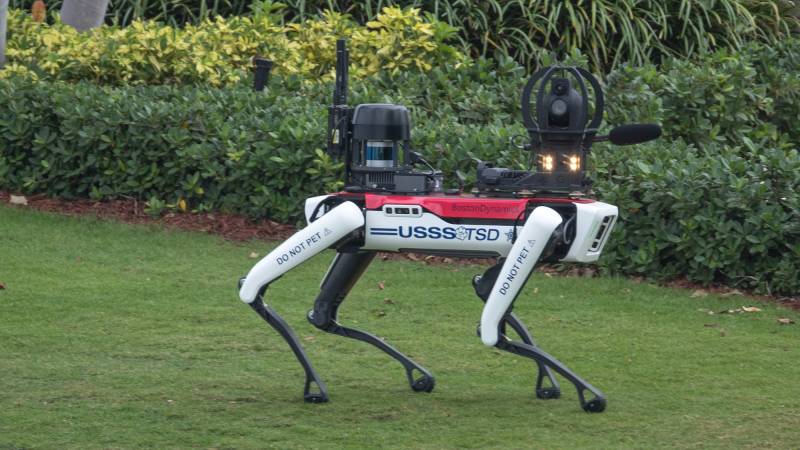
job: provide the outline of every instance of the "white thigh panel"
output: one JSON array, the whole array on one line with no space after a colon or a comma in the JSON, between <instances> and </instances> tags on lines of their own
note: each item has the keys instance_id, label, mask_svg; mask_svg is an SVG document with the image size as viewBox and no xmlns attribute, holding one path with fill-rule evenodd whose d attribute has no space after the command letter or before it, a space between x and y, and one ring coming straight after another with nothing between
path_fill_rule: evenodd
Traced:
<instances>
[{"instance_id":1,"label":"white thigh panel","mask_svg":"<svg viewBox=\"0 0 800 450\"><path fill-rule=\"evenodd\" d=\"M355 204L348 201L337 206L320 218L296 233L258 262L249 272L239 292L241 300L247 303L253 302L257 296L260 289L280 276L325 249L329 247L353 231L364 225L364 218L362 210Z\"/></svg>"},{"instance_id":2,"label":"white thigh panel","mask_svg":"<svg viewBox=\"0 0 800 450\"><path fill-rule=\"evenodd\" d=\"M561 217L555 210L541 205L533 210L518 236L505 261L482 312L481 321L481 339L486 346L494 346L498 340L498 325L530 274L554 231L562 221Z\"/></svg>"}]
</instances>

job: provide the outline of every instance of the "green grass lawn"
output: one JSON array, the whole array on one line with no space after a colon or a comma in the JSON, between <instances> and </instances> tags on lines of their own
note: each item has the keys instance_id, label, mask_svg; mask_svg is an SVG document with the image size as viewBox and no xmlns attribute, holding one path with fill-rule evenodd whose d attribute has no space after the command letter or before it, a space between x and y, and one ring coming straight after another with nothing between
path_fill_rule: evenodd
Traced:
<instances>
[{"instance_id":1,"label":"green grass lawn","mask_svg":"<svg viewBox=\"0 0 800 450\"><path fill-rule=\"evenodd\" d=\"M692 297L690 292L612 278L591 279L534 275L518 301L516 312L532 329L541 346L607 394L609 407L602 415L582 412L574 389L562 378L562 399L543 401L534 396L535 363L482 345L475 332L482 305L472 291L470 280L482 267L433 267L413 262L375 261L342 307L341 323L378 333L432 371L438 383L432 394L411 392L401 365L369 345L320 332L304 320L333 252L323 254L280 279L268 292L268 300L295 328L330 391L331 403L318 405L302 403L302 370L279 335L237 298L236 282L255 262L250 253L264 254L274 243L233 244L211 236L52 215L0 206L0 299L0 448L415 448L718 448L798 448L800 437L800 325L779 326L778 316L800 321L799 314L743 297ZM718 311L753 304L763 309L758 313L709 315L702 310Z\"/></svg>"}]
</instances>

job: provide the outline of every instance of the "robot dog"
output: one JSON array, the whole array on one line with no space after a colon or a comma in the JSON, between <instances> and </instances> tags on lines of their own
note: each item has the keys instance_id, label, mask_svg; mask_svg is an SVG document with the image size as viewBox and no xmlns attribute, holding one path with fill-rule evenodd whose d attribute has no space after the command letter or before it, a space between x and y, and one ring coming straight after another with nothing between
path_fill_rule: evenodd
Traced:
<instances>
[{"instance_id":1,"label":"robot dog","mask_svg":"<svg viewBox=\"0 0 800 450\"><path fill-rule=\"evenodd\" d=\"M345 163L345 186L342 192L308 198L305 203L307 225L259 261L239 283L239 297L284 337L305 370L304 400L315 403L329 401L328 391L289 325L263 300L268 286L293 268L329 247L338 251L321 283L321 290L307 319L321 330L372 344L403 364L412 390L431 393L435 381L430 372L378 337L337 323L337 309L378 252L412 252L472 258L495 258L497 263L471 281L478 297L485 303L477 332L484 344L535 360L538 367L536 394L541 399L559 398L561 389L552 371L559 373L576 387L582 408L588 412L602 412L606 406L605 395L537 346L524 324L511 312L515 300L538 262L596 262L617 219L617 207L587 198L589 179L585 176L586 156L593 142L607 140L619 145L633 144L657 138L662 130L655 124L626 125L613 129L608 136L597 136L605 102L599 82L583 68L555 66L541 69L530 78L522 92L522 114L530 143L518 146L531 152L533 171L503 169L479 161L476 188L469 196L457 189L443 189L443 176L410 147L410 115L405 107L392 104L361 104L354 108L347 105L348 53L344 40L337 41L336 81L328 126L328 153ZM531 115L531 94L536 87L536 115ZM511 340L506 333L509 325L522 341Z\"/></svg>"}]
</instances>

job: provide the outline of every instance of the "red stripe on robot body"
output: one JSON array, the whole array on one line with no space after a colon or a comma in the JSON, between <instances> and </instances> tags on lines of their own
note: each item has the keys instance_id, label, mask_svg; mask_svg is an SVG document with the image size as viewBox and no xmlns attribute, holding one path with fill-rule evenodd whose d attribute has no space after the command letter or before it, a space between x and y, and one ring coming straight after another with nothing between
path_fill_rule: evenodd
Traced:
<instances>
[{"instance_id":1,"label":"red stripe on robot body","mask_svg":"<svg viewBox=\"0 0 800 450\"><path fill-rule=\"evenodd\" d=\"M478 198L469 196L410 196L373 194L364 194L365 205L368 210L374 210L381 209L385 204L396 205L419 205L440 217L453 218L472 218L510 220L517 219L529 203L591 203L595 200L585 199L555 198L522 198L518 199L498 198Z\"/></svg>"}]
</instances>

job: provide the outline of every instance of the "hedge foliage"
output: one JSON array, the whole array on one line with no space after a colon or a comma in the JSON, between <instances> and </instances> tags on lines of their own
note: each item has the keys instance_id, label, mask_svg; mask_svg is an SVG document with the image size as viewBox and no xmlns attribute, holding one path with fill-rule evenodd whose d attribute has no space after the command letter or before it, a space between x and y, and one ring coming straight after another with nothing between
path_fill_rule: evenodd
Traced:
<instances>
[{"instance_id":1,"label":"hedge foliage","mask_svg":"<svg viewBox=\"0 0 800 450\"><path fill-rule=\"evenodd\" d=\"M415 7L458 29L458 38L466 52L474 56L495 57L509 55L529 67L539 62L544 52L557 51L563 54L578 49L588 55L593 67L607 70L623 62L655 62L672 55L687 57L704 54L714 49L724 48L735 49L748 40L777 41L799 28L797 2L792 0L725 0L703 1L679 0L613 0L567 1L492 0L480 1L446 0L284 0L280 3L260 0L111 0L107 16L107 24L128 25L136 20L158 20L173 26L188 24L196 25L220 15L227 17L249 14L251 10L280 7L282 22L297 23L316 18L321 12L329 10L349 14L361 25L374 20L385 6ZM10 7L29 10L33 0L10 0ZM52 12L60 8L61 0L47 1Z\"/></svg>"},{"instance_id":2,"label":"hedge foliage","mask_svg":"<svg viewBox=\"0 0 800 450\"><path fill-rule=\"evenodd\" d=\"M800 159L798 154L800 105L800 42L788 40L773 46L753 44L736 56L720 51L697 63L669 61L659 70L652 66L619 68L607 77L608 124L654 120L665 125L665 135L658 143L624 148L596 145L592 160L596 196L621 207L621 221L606 249L603 262L611 271L669 278L680 274L700 282L720 282L765 292L793 294L800 292ZM306 83L295 77L275 77L264 94L255 94L242 84L221 90L202 86L98 86L88 83L43 82L15 76L0 82L0 188L55 196L104 198L131 196L148 201L152 211L184 203L193 211L226 210L283 221L299 220L303 198L338 188L341 167L321 152L326 128L326 105L330 100L330 83ZM511 136L522 133L517 104L526 71L508 60L497 64L480 61L470 65L433 67L428 73L404 72L390 78L386 73L352 82L351 102L395 102L408 105L412 112L414 144L427 158L450 174L457 169L473 174L470 156L518 167L527 157L507 144Z\"/></svg>"},{"instance_id":3,"label":"hedge foliage","mask_svg":"<svg viewBox=\"0 0 800 450\"><path fill-rule=\"evenodd\" d=\"M246 78L252 56L261 55L276 61L276 74L298 75L308 79L331 79L335 60L335 40L339 37L347 37L351 54L351 72L354 77L370 76L382 70L396 73L402 70L429 70L432 66L461 62L464 56L446 43L456 31L444 23L423 18L416 9L386 8L364 27L357 25L345 16L330 12L298 24L283 26L271 8L249 17L217 18L177 29L152 21L135 21L128 27L104 26L82 34L57 21L51 25L35 22L20 10L9 11L7 55L10 70L0 75L30 71L35 77L70 81L89 80L103 84L123 84L206 83L216 86L234 84Z\"/></svg>"},{"instance_id":4,"label":"hedge foliage","mask_svg":"<svg viewBox=\"0 0 800 450\"><path fill-rule=\"evenodd\" d=\"M705 283L715 282L769 293L800 294L800 155L796 149L788 150L758 146L750 148L711 145L702 149L677 141L629 148L611 149L595 155L596 189L602 200L620 206L620 219L606 248L603 261L612 272L671 278L683 275L694 281Z\"/></svg>"},{"instance_id":5,"label":"hedge foliage","mask_svg":"<svg viewBox=\"0 0 800 450\"><path fill-rule=\"evenodd\" d=\"M716 143L734 146L773 146L781 148L797 148L800 136L800 40L793 37L782 42L768 45L751 43L734 53L724 50L716 52L696 62L674 59L667 61L658 68L651 65L639 67L624 66L608 76L606 96L614 100L608 107L608 121L618 124L628 118L661 123L670 137L679 138L700 147Z\"/></svg>"},{"instance_id":6,"label":"hedge foliage","mask_svg":"<svg viewBox=\"0 0 800 450\"><path fill-rule=\"evenodd\" d=\"M670 278L681 275L701 283L717 282L767 293L800 294L800 109L800 43L795 38L771 45L749 44L738 52L719 51L698 62L671 60L659 67L623 67L608 76L609 120L612 124L638 120L662 123L666 137L654 144L619 148L599 148L593 159L596 172L595 188L601 198L620 207L620 221L606 250L605 263L613 272Z\"/></svg>"},{"instance_id":7,"label":"hedge foliage","mask_svg":"<svg viewBox=\"0 0 800 450\"><path fill-rule=\"evenodd\" d=\"M106 23L110 24L128 25L137 20L157 20L175 26L187 24L197 24L207 19L211 19L219 15L225 17L248 14L253 0L216 0L212 1L202 0L109 0L106 16ZM34 0L9 0L9 8L30 10ZM63 2L62 0L46 0L47 8L51 11L59 11Z\"/></svg>"},{"instance_id":8,"label":"hedge foliage","mask_svg":"<svg viewBox=\"0 0 800 450\"><path fill-rule=\"evenodd\" d=\"M299 220L304 197L338 188L339 166L320 154L327 126L325 103L330 101L330 85L302 83L292 78L276 79L262 96L241 85L223 90L203 87L167 86L104 87L88 83L45 82L15 77L0 81L0 177L1 187L28 192L45 192L52 196L104 198L130 196L175 204L184 199L192 210L207 211L220 209L248 214L254 218L269 217L283 222ZM456 166L468 151L487 159L496 157L494 149L504 147L512 133L521 131L518 126L502 127L499 116L488 128L486 123L452 123L454 118L416 110L414 123L425 124L414 129L418 142L445 142L445 146L431 147L445 166ZM354 102L403 100L403 96L383 96L380 84L358 83L352 96Z\"/></svg>"},{"instance_id":9,"label":"hedge foliage","mask_svg":"<svg viewBox=\"0 0 800 450\"><path fill-rule=\"evenodd\" d=\"M531 68L540 62L544 50L566 54L578 48L586 55L595 70L608 70L623 62L659 62L667 56L691 57L722 48L736 49L746 41L755 39L774 42L798 30L799 19L796 2L789 0L725 0L703 1L681 0L593 0L589 1L553 0L549 1L505 0L465 1L461 0L414 0L396 2L404 5L412 4L459 29L459 38L473 56L492 56L509 55ZM380 9L378 5L389 3L383 0L317 0L286 0L291 10L305 14L335 4L335 8L366 19Z\"/></svg>"}]
</instances>

